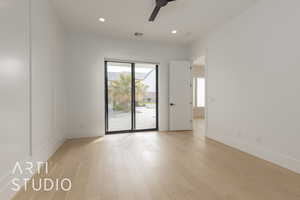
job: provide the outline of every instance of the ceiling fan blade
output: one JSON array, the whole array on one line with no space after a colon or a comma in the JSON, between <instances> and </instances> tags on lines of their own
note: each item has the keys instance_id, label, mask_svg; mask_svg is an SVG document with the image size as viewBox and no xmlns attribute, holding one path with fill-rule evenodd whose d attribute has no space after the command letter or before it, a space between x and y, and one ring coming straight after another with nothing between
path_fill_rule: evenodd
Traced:
<instances>
[{"instance_id":1,"label":"ceiling fan blade","mask_svg":"<svg viewBox=\"0 0 300 200\"><path fill-rule=\"evenodd\" d=\"M159 12L161 7L157 6L156 6L153 11L149 19L149 21L152 21L150 22L154 21Z\"/></svg>"}]
</instances>

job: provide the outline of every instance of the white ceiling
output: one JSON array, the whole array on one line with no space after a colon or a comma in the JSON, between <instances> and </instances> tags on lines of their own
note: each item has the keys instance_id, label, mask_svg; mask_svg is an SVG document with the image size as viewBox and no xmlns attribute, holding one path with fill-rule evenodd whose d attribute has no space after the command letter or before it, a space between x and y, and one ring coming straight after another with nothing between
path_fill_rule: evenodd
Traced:
<instances>
[{"instance_id":1,"label":"white ceiling","mask_svg":"<svg viewBox=\"0 0 300 200\"><path fill-rule=\"evenodd\" d=\"M238 15L245 10L254 4L258 0L177 0L168 4L166 7L162 8L154 23L148 22L148 19L155 5L155 0L53 0L53 3L58 13L66 26L70 30L78 32L92 32L113 37L128 38L135 38L134 32L140 32L144 33L143 40L148 40L163 41L173 43L187 43L197 39L206 34L216 26L226 22L231 18ZM101 23L97 20L100 16L106 19L106 23ZM170 32L175 29L179 32L174 35Z\"/></svg>"}]
</instances>

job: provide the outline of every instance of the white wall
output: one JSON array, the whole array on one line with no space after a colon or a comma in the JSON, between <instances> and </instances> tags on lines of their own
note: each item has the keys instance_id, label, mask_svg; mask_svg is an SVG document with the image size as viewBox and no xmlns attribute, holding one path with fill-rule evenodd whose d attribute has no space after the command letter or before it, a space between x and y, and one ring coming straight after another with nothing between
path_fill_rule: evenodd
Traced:
<instances>
[{"instance_id":1,"label":"white wall","mask_svg":"<svg viewBox=\"0 0 300 200\"><path fill-rule=\"evenodd\" d=\"M186 48L170 45L164 45L148 42L129 40L121 40L106 38L95 35L73 33L68 35L67 46L68 73L66 77L68 82L67 113L68 111L68 137L87 137L104 135L105 126L104 81L104 58L115 58L127 60L148 61L160 63L159 72L159 123L160 130L168 130L168 62L171 60L186 60L188 57Z\"/></svg>"},{"instance_id":2,"label":"white wall","mask_svg":"<svg viewBox=\"0 0 300 200\"><path fill-rule=\"evenodd\" d=\"M7 195L6 186L9 180L9 170L11 170L11 166L18 160L22 160L29 155L29 60L28 58L29 54L28 43L29 45L28 22L29 12L27 0L8 0L6 1L0 1L0 25L1 29L0 34L0 199L8 199L3 195Z\"/></svg>"},{"instance_id":3,"label":"white wall","mask_svg":"<svg viewBox=\"0 0 300 200\"><path fill-rule=\"evenodd\" d=\"M63 57L63 30L60 26L60 22L55 16L52 7L47 0L31 0L31 22L32 26L31 33L32 42L30 42L29 9L29 0L2 0L0 3L0 22L1 26L0 37L0 105L0 171L0 199L7 200L13 193L11 190L11 179L16 176L11 173L15 162L34 161L46 161L64 140L64 112L63 108L64 101L63 72L62 68L64 64ZM32 140L30 140L30 123L32 126ZM32 77L32 87L30 87L30 77ZM30 154L30 148L32 148L32 157ZM30 113L32 113L32 120L30 120ZM30 96L33 104L30 104Z\"/></svg>"},{"instance_id":4,"label":"white wall","mask_svg":"<svg viewBox=\"0 0 300 200\"><path fill-rule=\"evenodd\" d=\"M64 104L65 100L64 79L64 31L57 16L48 0L32 0L32 74L32 124L32 146L35 159L41 159L48 158L64 140L64 126L65 108Z\"/></svg>"},{"instance_id":5,"label":"white wall","mask_svg":"<svg viewBox=\"0 0 300 200\"><path fill-rule=\"evenodd\" d=\"M299 77L300 69L299 49L300 45L299 37L300 33L300 0L263 0L241 15L212 33L208 36L192 46L192 58L207 54L208 68L208 137L232 146L300 173L300 150L299 146L300 136L299 118L300 114L300 81Z\"/></svg>"}]
</instances>

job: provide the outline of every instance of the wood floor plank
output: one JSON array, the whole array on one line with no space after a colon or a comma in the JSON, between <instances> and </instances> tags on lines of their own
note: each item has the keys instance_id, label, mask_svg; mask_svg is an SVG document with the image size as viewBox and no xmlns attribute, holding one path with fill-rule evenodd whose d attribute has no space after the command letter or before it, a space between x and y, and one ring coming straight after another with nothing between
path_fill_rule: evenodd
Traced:
<instances>
[{"instance_id":1,"label":"wood floor plank","mask_svg":"<svg viewBox=\"0 0 300 200\"><path fill-rule=\"evenodd\" d=\"M201 199L210 200L300 200L300 175L280 167L214 141L207 139L203 136L204 122L200 122L194 132L156 132L112 135L96 138L69 140L49 159L50 171L48 175L42 174L33 177L38 178L69 178L72 182L72 191L66 192L61 190L48 192L36 192L31 189L27 191L21 191L15 196L14 200L117 200L197 200Z\"/></svg>"}]
</instances>

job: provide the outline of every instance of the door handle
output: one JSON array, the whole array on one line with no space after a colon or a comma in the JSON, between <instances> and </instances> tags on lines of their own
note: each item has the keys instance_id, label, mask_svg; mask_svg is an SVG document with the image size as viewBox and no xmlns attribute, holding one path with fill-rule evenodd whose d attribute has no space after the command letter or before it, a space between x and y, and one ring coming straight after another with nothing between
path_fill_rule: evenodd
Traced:
<instances>
[{"instance_id":1,"label":"door handle","mask_svg":"<svg viewBox=\"0 0 300 200\"><path fill-rule=\"evenodd\" d=\"M174 103L170 103L170 106L174 106L175 104Z\"/></svg>"}]
</instances>

